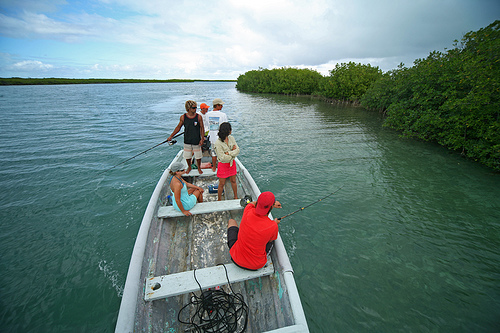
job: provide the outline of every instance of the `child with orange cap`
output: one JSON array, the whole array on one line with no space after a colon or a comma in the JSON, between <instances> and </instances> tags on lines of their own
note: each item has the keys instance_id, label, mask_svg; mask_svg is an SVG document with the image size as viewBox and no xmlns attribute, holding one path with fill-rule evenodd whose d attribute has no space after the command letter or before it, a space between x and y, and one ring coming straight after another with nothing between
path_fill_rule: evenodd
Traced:
<instances>
[{"instance_id":1,"label":"child with orange cap","mask_svg":"<svg viewBox=\"0 0 500 333\"><path fill-rule=\"evenodd\" d=\"M209 136L208 135L209 129L208 119L206 116L207 111L208 113L209 106L205 103L201 103L200 108L200 114L202 117L204 125L205 133L205 137Z\"/></svg>"}]
</instances>

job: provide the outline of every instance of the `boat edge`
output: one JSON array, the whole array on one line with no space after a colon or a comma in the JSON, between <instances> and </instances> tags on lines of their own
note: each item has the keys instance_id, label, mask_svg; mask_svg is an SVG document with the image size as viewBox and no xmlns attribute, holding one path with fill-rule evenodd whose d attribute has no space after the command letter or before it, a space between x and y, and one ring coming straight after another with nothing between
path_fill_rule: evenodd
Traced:
<instances>
[{"instance_id":1,"label":"boat edge","mask_svg":"<svg viewBox=\"0 0 500 333\"><path fill-rule=\"evenodd\" d=\"M279 232L278 233L278 238L275 240L274 245L279 264L283 271L284 282L288 290L291 307L295 323L294 328L300 328L304 332L309 332L307 322L294 277L294 272L287 253L283 242ZM240 170L242 170L252 187L252 190L259 195L261 192L250 173L236 157L235 160Z\"/></svg>"},{"instance_id":2,"label":"boat edge","mask_svg":"<svg viewBox=\"0 0 500 333\"><path fill-rule=\"evenodd\" d=\"M132 254L126 279L121 302L115 329L115 333L130 332L134 332L134 321L139 289L141 285L140 280L141 269L149 233L149 229L161 190L169 174L170 166L175 162L183 152L181 149L163 173L154 190L143 217L137 236Z\"/></svg>"}]
</instances>

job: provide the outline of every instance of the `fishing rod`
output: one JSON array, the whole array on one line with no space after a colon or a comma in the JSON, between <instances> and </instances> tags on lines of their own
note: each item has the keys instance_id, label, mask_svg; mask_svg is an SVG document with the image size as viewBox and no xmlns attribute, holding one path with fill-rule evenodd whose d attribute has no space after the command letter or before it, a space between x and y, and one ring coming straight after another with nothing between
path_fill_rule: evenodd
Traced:
<instances>
[{"instance_id":1,"label":"fishing rod","mask_svg":"<svg viewBox=\"0 0 500 333\"><path fill-rule=\"evenodd\" d=\"M140 155L145 153L159 146L168 142L169 142L169 145L172 145L176 143L178 141L174 140L171 140L170 143L168 139L164 141L142 152L138 154L137 154L130 158L118 164L117 164L110 168L99 173L98 175L99 175L115 168L116 167L129 161ZM181 133L176 135L171 139L173 139L185 133L183 132Z\"/></svg>"},{"instance_id":2,"label":"fishing rod","mask_svg":"<svg viewBox=\"0 0 500 333\"><path fill-rule=\"evenodd\" d=\"M292 215L305 209L329 197L339 191L345 185L343 185L335 191L325 196L310 204L300 208L297 210L293 212L279 218L277 219L281 221L282 219Z\"/></svg>"}]
</instances>

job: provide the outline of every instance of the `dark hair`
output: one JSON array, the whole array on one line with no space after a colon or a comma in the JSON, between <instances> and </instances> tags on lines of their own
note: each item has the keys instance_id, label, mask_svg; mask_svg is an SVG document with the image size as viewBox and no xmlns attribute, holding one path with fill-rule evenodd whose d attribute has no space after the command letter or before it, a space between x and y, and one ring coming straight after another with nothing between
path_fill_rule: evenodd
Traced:
<instances>
[{"instance_id":1,"label":"dark hair","mask_svg":"<svg viewBox=\"0 0 500 333\"><path fill-rule=\"evenodd\" d=\"M228 136L231 132L232 129L230 124L229 122L225 122L220 125L218 135L221 141L224 141Z\"/></svg>"}]
</instances>

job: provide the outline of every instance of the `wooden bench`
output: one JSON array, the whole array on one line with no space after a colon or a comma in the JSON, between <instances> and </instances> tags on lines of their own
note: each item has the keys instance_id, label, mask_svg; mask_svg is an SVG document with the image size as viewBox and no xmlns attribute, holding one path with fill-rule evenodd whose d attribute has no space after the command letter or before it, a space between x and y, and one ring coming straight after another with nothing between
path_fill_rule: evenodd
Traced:
<instances>
[{"instance_id":1,"label":"wooden bench","mask_svg":"<svg viewBox=\"0 0 500 333\"><path fill-rule=\"evenodd\" d=\"M228 200L209 202L197 203L190 211L193 215L200 214L215 212L243 209L240 203L240 199L235 199L233 200ZM175 210L173 206L161 206L158 210L158 217L161 218L178 217L185 215L181 212Z\"/></svg>"},{"instance_id":2,"label":"wooden bench","mask_svg":"<svg viewBox=\"0 0 500 333\"><path fill-rule=\"evenodd\" d=\"M210 168L208 169L202 169L203 173L204 174L199 174L198 171L198 169L192 169L189 174L184 174L181 176L199 177L203 177L214 176L216 175L216 171L214 171Z\"/></svg>"},{"instance_id":3,"label":"wooden bench","mask_svg":"<svg viewBox=\"0 0 500 333\"><path fill-rule=\"evenodd\" d=\"M181 176L185 177L183 176L196 177L203 177L216 176L217 172L217 168L216 171L214 171L210 168L202 168L203 173L201 174L198 173L198 169L191 169L191 170L188 175L186 173Z\"/></svg>"},{"instance_id":4,"label":"wooden bench","mask_svg":"<svg viewBox=\"0 0 500 333\"><path fill-rule=\"evenodd\" d=\"M201 290L199 286L195 281L194 273L203 290L228 284L225 268L221 265L217 266L209 267L200 269L155 277L146 279L145 294L145 301L151 301ZM245 270L232 263L225 264L230 282L233 283L252 279L273 274L274 272L274 265L269 257L267 264L262 268L256 271Z\"/></svg>"}]
</instances>

